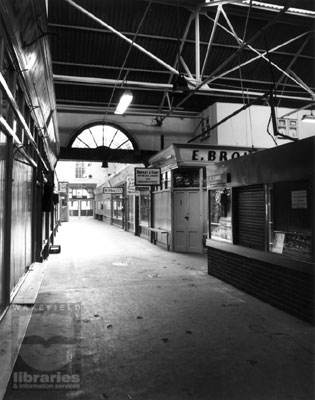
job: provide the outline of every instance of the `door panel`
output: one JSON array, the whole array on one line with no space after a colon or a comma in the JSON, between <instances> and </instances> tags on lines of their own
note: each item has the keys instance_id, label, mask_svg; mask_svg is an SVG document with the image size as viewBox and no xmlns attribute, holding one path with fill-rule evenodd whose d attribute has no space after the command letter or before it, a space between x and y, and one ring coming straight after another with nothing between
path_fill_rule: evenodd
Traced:
<instances>
[{"instance_id":1,"label":"door panel","mask_svg":"<svg viewBox=\"0 0 315 400\"><path fill-rule=\"evenodd\" d=\"M201 252L202 248L202 227L200 223L200 204L199 191L174 191L174 198L173 207L174 213L174 251L183 252Z\"/></svg>"},{"instance_id":2,"label":"door panel","mask_svg":"<svg viewBox=\"0 0 315 400\"><path fill-rule=\"evenodd\" d=\"M173 206L174 214L174 251L182 252L186 252L186 222L185 218L186 214L186 193L183 191L175 191L174 194L174 202Z\"/></svg>"},{"instance_id":3,"label":"door panel","mask_svg":"<svg viewBox=\"0 0 315 400\"><path fill-rule=\"evenodd\" d=\"M187 224L187 237L188 235L187 250L189 252L201 252L201 247L202 243L201 232L202 227L200 223L200 196L199 192L195 191L196 192L186 192L187 198L187 206L189 217Z\"/></svg>"}]
</instances>

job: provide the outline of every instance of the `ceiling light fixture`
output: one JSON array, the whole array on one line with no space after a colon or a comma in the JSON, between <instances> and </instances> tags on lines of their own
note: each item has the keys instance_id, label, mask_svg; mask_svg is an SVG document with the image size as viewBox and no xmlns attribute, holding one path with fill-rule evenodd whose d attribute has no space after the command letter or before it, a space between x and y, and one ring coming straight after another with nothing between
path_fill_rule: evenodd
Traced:
<instances>
[{"instance_id":1,"label":"ceiling light fixture","mask_svg":"<svg viewBox=\"0 0 315 400\"><path fill-rule=\"evenodd\" d=\"M125 91L121 97L116 109L114 113L119 115L124 114L124 113L130 104L133 98L132 92L128 90L126 91Z\"/></svg>"},{"instance_id":2,"label":"ceiling light fixture","mask_svg":"<svg viewBox=\"0 0 315 400\"><path fill-rule=\"evenodd\" d=\"M311 114L309 115L307 115L307 114L302 117L302 121L308 123L315 123L315 115L313 114L313 110L311 110Z\"/></svg>"}]
</instances>

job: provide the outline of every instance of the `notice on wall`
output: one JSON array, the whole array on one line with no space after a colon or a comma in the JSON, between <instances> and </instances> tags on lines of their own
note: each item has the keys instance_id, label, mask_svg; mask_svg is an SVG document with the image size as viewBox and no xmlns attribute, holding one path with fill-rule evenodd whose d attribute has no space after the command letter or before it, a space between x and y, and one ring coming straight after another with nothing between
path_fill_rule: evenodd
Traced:
<instances>
[{"instance_id":1,"label":"notice on wall","mask_svg":"<svg viewBox=\"0 0 315 400\"><path fill-rule=\"evenodd\" d=\"M292 191L291 194L291 199L292 209L306 209L307 207L307 190L300 190L296 191Z\"/></svg>"},{"instance_id":2,"label":"notice on wall","mask_svg":"<svg viewBox=\"0 0 315 400\"><path fill-rule=\"evenodd\" d=\"M275 234L272 248L272 252L282 254L283 252L284 243L285 237L285 233L279 232L275 232Z\"/></svg>"},{"instance_id":3,"label":"notice on wall","mask_svg":"<svg viewBox=\"0 0 315 400\"><path fill-rule=\"evenodd\" d=\"M135 168L135 185L138 186L157 186L161 184L161 172L160 168Z\"/></svg>"},{"instance_id":4,"label":"notice on wall","mask_svg":"<svg viewBox=\"0 0 315 400\"><path fill-rule=\"evenodd\" d=\"M127 195L131 195L137 193L137 192L134 182L134 177L129 176L126 178L127 186Z\"/></svg>"}]
</instances>

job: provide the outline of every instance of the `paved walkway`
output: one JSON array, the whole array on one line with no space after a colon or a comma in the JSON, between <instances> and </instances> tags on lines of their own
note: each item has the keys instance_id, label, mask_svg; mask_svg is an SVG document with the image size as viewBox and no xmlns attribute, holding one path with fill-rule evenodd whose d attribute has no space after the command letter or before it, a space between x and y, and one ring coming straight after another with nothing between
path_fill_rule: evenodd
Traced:
<instances>
[{"instance_id":1,"label":"paved walkway","mask_svg":"<svg viewBox=\"0 0 315 400\"><path fill-rule=\"evenodd\" d=\"M50 256L23 343L4 399L18 399L155 400L314 400L314 327L260 301L207 274L206 255L189 255L169 252L129 233L92 219L80 219L61 224L56 240L62 250L61 254Z\"/></svg>"}]
</instances>

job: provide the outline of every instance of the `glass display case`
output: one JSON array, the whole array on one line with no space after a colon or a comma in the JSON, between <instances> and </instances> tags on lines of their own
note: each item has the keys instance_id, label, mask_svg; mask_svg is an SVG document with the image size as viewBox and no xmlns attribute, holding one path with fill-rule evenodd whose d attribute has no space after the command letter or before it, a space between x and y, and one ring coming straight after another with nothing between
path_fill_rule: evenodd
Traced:
<instances>
[{"instance_id":1,"label":"glass display case","mask_svg":"<svg viewBox=\"0 0 315 400\"><path fill-rule=\"evenodd\" d=\"M296 258L307 261L311 261L311 255L312 257L311 248L311 234L305 234L297 232L293 232L273 231L273 240L271 244L271 251L275 253L282 254L286 256Z\"/></svg>"},{"instance_id":2,"label":"glass display case","mask_svg":"<svg viewBox=\"0 0 315 400\"><path fill-rule=\"evenodd\" d=\"M210 235L211 239L221 240L229 242L232 242L232 232L231 209L231 189L227 188L222 189L209 190L209 196L210 210L209 221L210 225L209 227Z\"/></svg>"},{"instance_id":3,"label":"glass display case","mask_svg":"<svg viewBox=\"0 0 315 400\"><path fill-rule=\"evenodd\" d=\"M303 182L283 182L275 184L271 187L269 192L270 200L270 215L269 219L270 231L270 244L269 249L271 252L281 254L285 256L306 261L312 261L312 251L311 202L310 185L307 181Z\"/></svg>"}]
</instances>

